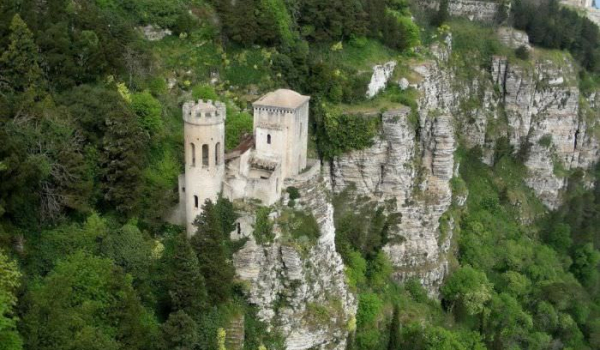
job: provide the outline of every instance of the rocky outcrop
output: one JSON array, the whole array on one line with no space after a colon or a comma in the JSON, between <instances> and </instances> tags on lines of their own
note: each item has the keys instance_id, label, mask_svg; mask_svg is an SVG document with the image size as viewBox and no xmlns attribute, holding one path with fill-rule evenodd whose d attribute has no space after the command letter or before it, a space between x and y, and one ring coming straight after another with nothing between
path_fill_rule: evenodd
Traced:
<instances>
[{"instance_id":1,"label":"rocky outcrop","mask_svg":"<svg viewBox=\"0 0 600 350\"><path fill-rule=\"evenodd\" d=\"M491 23L496 21L500 16L501 18L500 12L504 11L507 15L510 9L510 2L506 2L505 6L502 1L463 0L450 0L448 7L449 14L452 16L467 18L472 21L478 21ZM440 0L419 0L418 3L423 7L433 10L438 10L440 4Z\"/></svg>"},{"instance_id":2,"label":"rocky outcrop","mask_svg":"<svg viewBox=\"0 0 600 350\"><path fill-rule=\"evenodd\" d=\"M145 38L150 41L157 41L161 40L165 37L172 34L172 31L168 29L163 29L157 26L153 25L147 25L139 28L142 32Z\"/></svg>"},{"instance_id":3,"label":"rocky outcrop","mask_svg":"<svg viewBox=\"0 0 600 350\"><path fill-rule=\"evenodd\" d=\"M333 208L327 197L328 187L327 179L321 177L318 163L312 169L294 179L286 179L286 185L298 188L301 198L296 206L297 210L311 212L317 221L320 231L320 238L309 248L292 240L286 240L281 228L276 224L274 229L276 234L274 242L270 243L258 244L251 234L243 248L234 255L234 264L239 278L247 283L247 293L249 302L257 306L259 318L280 331L286 339L286 350L318 349L346 349L347 324L356 314L356 301L345 282L344 263L335 248L335 229L333 223ZM326 312L327 320L321 319ZM253 219L245 219L247 223Z\"/></svg>"},{"instance_id":4,"label":"rocky outcrop","mask_svg":"<svg viewBox=\"0 0 600 350\"><path fill-rule=\"evenodd\" d=\"M597 159L598 148L596 139L593 135L593 125L583 121L580 103L580 94L577 84L576 70L573 62L564 55L560 60L540 59L532 65L512 64L504 57L495 57L492 64L494 82L498 85L509 128L508 138L513 147L525 155L525 164L529 171L527 183L547 207L554 209L560 205L562 192L566 185L566 177L571 170L578 168L588 169Z\"/></svg>"},{"instance_id":5,"label":"rocky outcrop","mask_svg":"<svg viewBox=\"0 0 600 350\"><path fill-rule=\"evenodd\" d=\"M455 148L454 133L450 115L443 115L427 117L422 120L422 140L418 139L416 128L409 120L410 109L403 108L384 113L382 117L382 136L372 147L339 157L332 163L331 174L335 192L341 192L352 183L360 195L367 195L374 203L386 201L391 199L396 201L398 213L403 217L398 229L390 233L389 242L384 248L395 268L394 276L399 282L417 276L434 296L447 270L447 262L445 258L448 236L441 241L438 229L440 216L450 207L452 195L449 184L454 165L453 154Z\"/></svg>"},{"instance_id":6,"label":"rocky outcrop","mask_svg":"<svg viewBox=\"0 0 600 350\"><path fill-rule=\"evenodd\" d=\"M371 98L375 96L379 92L385 88L390 78L391 78L397 63L396 61L390 61L382 65L377 65L373 67L373 72L366 94L366 98Z\"/></svg>"},{"instance_id":7,"label":"rocky outcrop","mask_svg":"<svg viewBox=\"0 0 600 350\"><path fill-rule=\"evenodd\" d=\"M511 48L516 49L522 46L531 51L531 47L529 43L529 36L525 32L515 29L511 27L500 27L498 30L498 37L501 43L502 43L506 46Z\"/></svg>"}]
</instances>

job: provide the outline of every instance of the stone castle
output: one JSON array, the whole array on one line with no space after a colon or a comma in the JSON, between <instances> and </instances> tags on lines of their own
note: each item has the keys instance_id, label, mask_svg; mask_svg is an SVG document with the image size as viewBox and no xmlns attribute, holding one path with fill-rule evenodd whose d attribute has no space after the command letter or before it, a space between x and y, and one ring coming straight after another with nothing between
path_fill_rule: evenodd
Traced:
<instances>
[{"instance_id":1,"label":"stone castle","mask_svg":"<svg viewBox=\"0 0 600 350\"><path fill-rule=\"evenodd\" d=\"M200 213L202 206L207 199L215 200L219 193L230 200L241 199L257 199L264 205L271 205L280 199L284 180L299 174L307 165L309 96L304 96L292 90L280 89L265 95L254 103L253 135L245 137L237 148L225 154L225 130L226 108L223 103L210 101L186 102L183 107L185 154L185 173L179 176L179 205L171 221L175 223L185 224L189 236L195 233L193 222Z\"/></svg>"}]
</instances>

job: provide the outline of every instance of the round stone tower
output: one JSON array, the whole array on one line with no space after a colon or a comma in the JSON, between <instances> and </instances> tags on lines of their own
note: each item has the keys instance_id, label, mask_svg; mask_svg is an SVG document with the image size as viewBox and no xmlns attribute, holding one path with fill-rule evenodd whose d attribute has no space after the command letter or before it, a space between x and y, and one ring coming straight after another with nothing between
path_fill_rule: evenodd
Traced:
<instances>
[{"instance_id":1,"label":"round stone tower","mask_svg":"<svg viewBox=\"0 0 600 350\"><path fill-rule=\"evenodd\" d=\"M184 190L185 200L186 227L188 236L196 234L196 228L193 223L197 216L201 213L203 204L208 198L214 202L222 188L224 176L224 152L225 144L224 140L225 130L224 122L226 117L226 106L220 102L206 101L200 100L196 103L192 101L186 102L183 106L185 152L185 186Z\"/></svg>"}]
</instances>

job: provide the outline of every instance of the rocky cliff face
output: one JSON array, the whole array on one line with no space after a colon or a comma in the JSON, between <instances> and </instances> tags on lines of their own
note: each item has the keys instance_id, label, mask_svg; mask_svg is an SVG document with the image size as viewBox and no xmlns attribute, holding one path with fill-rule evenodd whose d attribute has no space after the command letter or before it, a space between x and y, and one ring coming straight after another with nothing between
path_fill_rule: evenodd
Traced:
<instances>
[{"instance_id":1,"label":"rocky cliff face","mask_svg":"<svg viewBox=\"0 0 600 350\"><path fill-rule=\"evenodd\" d=\"M499 87L500 99L508 125L508 137L511 145L525 156L525 164L529 171L527 183L548 208L553 209L559 207L566 184L566 176L575 169L589 170L599 157L598 141L594 114L598 113L595 103L596 95L586 98L582 96L578 88L574 62L565 56L559 58L547 59L543 58L536 60L532 65L512 64L504 57L494 57L492 67L493 82Z\"/></svg>"},{"instance_id":2,"label":"rocky cliff face","mask_svg":"<svg viewBox=\"0 0 600 350\"><path fill-rule=\"evenodd\" d=\"M453 154L456 147L455 132L453 118L446 106L451 104L453 97L444 87L449 84L450 77L441 70L438 60L431 60L416 67L415 71L421 75L423 81L415 86L421 93L418 115L411 118L411 110L405 107L383 113L380 137L367 149L352 152L337 158L331 164L330 174L333 191L339 193L352 184L358 193L369 198L374 203L379 203L392 199L397 203L397 212L401 214L401 224L388 237L389 242L384 248L395 268L394 276L400 282L416 276L434 296L447 271L448 265L446 257L450 246L451 230L443 235L439 233L439 220L451 205L452 197L450 182L455 167ZM441 62L449 56L445 48L437 47L433 49Z\"/></svg>"},{"instance_id":3,"label":"rocky cliff face","mask_svg":"<svg viewBox=\"0 0 600 350\"><path fill-rule=\"evenodd\" d=\"M482 147L484 163L493 164L496 145L500 138L505 137L513 147L515 154L523 155L528 172L526 183L550 210L558 207L566 186L566 176L575 169L589 169L600 157L593 114L597 114L595 95L583 100L577 86L575 66L568 56L552 57L538 56L530 62L516 61L512 62L505 57L494 57L489 71L472 67L470 76L466 77L449 63L451 41L434 45L431 49L431 59L411 66L421 79L411 86L419 91L418 125L412 125L409 120L410 109L405 108L383 113L380 137L370 148L340 156L332 162L330 174L334 192L341 192L351 184L355 185L358 192L367 196L375 203L392 198L398 202L398 212L402 214L402 222L385 248L396 269L395 276L400 281L413 277L419 278L432 295L436 294L448 268L447 255L452 234L452 217L445 214L454 202L450 182L457 167L452 156L459 140L467 147ZM499 33L514 43L515 35L519 45L526 41L521 33L503 32ZM458 193L454 194L455 204L463 202ZM449 224L440 231L440 219Z\"/></svg>"},{"instance_id":4,"label":"rocky cliff face","mask_svg":"<svg viewBox=\"0 0 600 350\"><path fill-rule=\"evenodd\" d=\"M244 246L234 257L234 264L239 278L248 284L247 294L250 302L258 306L258 317L282 333L286 340L286 349L295 350L316 348L345 350L348 325L356 313L357 304L345 281L344 266L341 258L335 249L335 229L333 223L333 207L327 197L329 183L320 176L320 168L317 163L311 170L294 179L286 180L286 186L293 186L299 189L301 199L295 209L313 214L320 228L320 236L316 242L309 246L300 242L286 239L277 217L282 214L281 209L272 215L276 223L274 230L276 236L273 243L258 244L252 235ZM245 217L247 222L253 219Z\"/></svg>"},{"instance_id":5,"label":"rocky cliff face","mask_svg":"<svg viewBox=\"0 0 600 350\"><path fill-rule=\"evenodd\" d=\"M320 228L320 239L311 247L285 240L281 227L275 226L277 237L273 243L258 245L252 236L235 258L238 276L248 283L248 299L259 307L259 316L285 335L287 349L344 349L348 325L356 311L356 300L345 282L343 262L335 249L334 213L330 193L339 194L350 188L374 206L391 201L395 203L394 213L401 213L401 223L391 232L383 249L393 263L395 279L399 281L417 277L434 297L448 271L453 231L452 207L464 204L467 193L453 193L451 184L459 166L455 161L454 153L459 143L468 148L481 146L484 162L494 163L496 145L503 139L521 156L528 171L526 182L548 208L556 208L561 202L568 174L576 169L589 170L600 158L599 132L595 121L600 107L600 93L585 97L578 90L575 65L568 56L535 54L528 63L496 55L487 70L469 66L468 75L451 60L451 38L433 46L428 51L430 59L411 64L411 77L400 77L401 89L411 88L419 91L416 110L400 106L382 114L380 132L370 147L338 157L318 171L314 169L298 178L286 182L286 186L298 186L302 198L299 209L314 214ZM520 45L526 41L522 33L500 32L509 45ZM253 217L248 216L242 219L244 231L251 231ZM382 81L389 84L390 71ZM326 321L318 310L326 310Z\"/></svg>"}]
</instances>

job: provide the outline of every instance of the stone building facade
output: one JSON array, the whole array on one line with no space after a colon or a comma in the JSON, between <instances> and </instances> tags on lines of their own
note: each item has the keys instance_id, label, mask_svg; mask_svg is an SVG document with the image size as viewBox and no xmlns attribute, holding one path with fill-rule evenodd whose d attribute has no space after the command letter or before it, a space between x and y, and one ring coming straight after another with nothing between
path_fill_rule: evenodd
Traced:
<instances>
[{"instance_id":1,"label":"stone building facade","mask_svg":"<svg viewBox=\"0 0 600 350\"><path fill-rule=\"evenodd\" d=\"M220 192L229 200L242 199L256 199L264 205L272 205L281 198L283 184L286 179L297 175L307 167L307 160L309 96L304 96L292 90L280 89L265 95L253 104L254 112L253 135L247 137L232 151L225 153L225 130L226 108L223 103L210 101L186 102L183 107L185 154L185 173L179 176L179 205L170 221L177 224L185 224L189 236L195 233L193 222L200 213L202 206L207 199L215 200Z\"/></svg>"}]
</instances>

